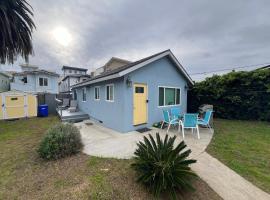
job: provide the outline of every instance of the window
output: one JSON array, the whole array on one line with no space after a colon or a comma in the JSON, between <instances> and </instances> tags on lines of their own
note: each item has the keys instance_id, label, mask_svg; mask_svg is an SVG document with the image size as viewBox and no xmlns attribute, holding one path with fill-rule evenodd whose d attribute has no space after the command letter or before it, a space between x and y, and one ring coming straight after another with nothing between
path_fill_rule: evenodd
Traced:
<instances>
[{"instance_id":1,"label":"window","mask_svg":"<svg viewBox=\"0 0 270 200\"><path fill-rule=\"evenodd\" d=\"M69 73L72 73L72 70L69 70Z\"/></svg>"},{"instance_id":2,"label":"window","mask_svg":"<svg viewBox=\"0 0 270 200\"><path fill-rule=\"evenodd\" d=\"M106 100L109 101L114 101L114 85L106 85Z\"/></svg>"},{"instance_id":3,"label":"window","mask_svg":"<svg viewBox=\"0 0 270 200\"><path fill-rule=\"evenodd\" d=\"M75 89L73 92L73 96L74 100L77 100L77 91Z\"/></svg>"},{"instance_id":4,"label":"window","mask_svg":"<svg viewBox=\"0 0 270 200\"><path fill-rule=\"evenodd\" d=\"M135 93L144 93L144 87L135 87Z\"/></svg>"},{"instance_id":5,"label":"window","mask_svg":"<svg viewBox=\"0 0 270 200\"><path fill-rule=\"evenodd\" d=\"M82 98L84 102L85 100L86 102L86 88L83 88Z\"/></svg>"},{"instance_id":6,"label":"window","mask_svg":"<svg viewBox=\"0 0 270 200\"><path fill-rule=\"evenodd\" d=\"M22 81L24 82L22 83L27 83L27 76L26 76L24 77L23 77Z\"/></svg>"},{"instance_id":7,"label":"window","mask_svg":"<svg viewBox=\"0 0 270 200\"><path fill-rule=\"evenodd\" d=\"M180 88L166 87L159 87L159 106L167 106L176 105L180 105Z\"/></svg>"},{"instance_id":8,"label":"window","mask_svg":"<svg viewBox=\"0 0 270 200\"><path fill-rule=\"evenodd\" d=\"M39 78L39 86L48 86L48 78Z\"/></svg>"},{"instance_id":9,"label":"window","mask_svg":"<svg viewBox=\"0 0 270 200\"><path fill-rule=\"evenodd\" d=\"M74 73L77 74L77 72L78 71L74 70Z\"/></svg>"},{"instance_id":10,"label":"window","mask_svg":"<svg viewBox=\"0 0 270 200\"><path fill-rule=\"evenodd\" d=\"M94 88L95 92L94 90L95 100L100 100L100 87L96 87Z\"/></svg>"}]
</instances>

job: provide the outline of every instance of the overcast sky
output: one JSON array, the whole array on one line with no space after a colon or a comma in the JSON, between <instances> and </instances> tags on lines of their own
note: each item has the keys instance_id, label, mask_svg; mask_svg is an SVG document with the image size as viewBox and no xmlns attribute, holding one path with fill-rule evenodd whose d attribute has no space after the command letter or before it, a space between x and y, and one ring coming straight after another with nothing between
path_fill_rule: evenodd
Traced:
<instances>
[{"instance_id":1,"label":"overcast sky","mask_svg":"<svg viewBox=\"0 0 270 200\"><path fill-rule=\"evenodd\" d=\"M230 67L250 65L270 62L270 0L264 0L185 0L85 0L29 0L34 9L34 19L37 29L33 35L33 40L35 55L30 58L30 64L38 65L45 69L57 71L64 65L89 68L89 70L102 66L113 56L133 61L167 49L171 50L190 74L221 69ZM2 66L2 69L17 69L18 64L24 62L20 59L12 66ZM196 80L198 76L191 76Z\"/></svg>"}]
</instances>

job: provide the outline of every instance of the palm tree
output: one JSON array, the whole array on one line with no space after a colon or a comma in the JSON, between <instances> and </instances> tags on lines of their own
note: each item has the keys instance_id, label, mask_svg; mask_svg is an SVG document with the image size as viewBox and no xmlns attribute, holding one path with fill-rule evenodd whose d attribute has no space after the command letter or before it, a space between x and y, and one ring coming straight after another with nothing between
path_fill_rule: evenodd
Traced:
<instances>
[{"instance_id":1,"label":"palm tree","mask_svg":"<svg viewBox=\"0 0 270 200\"><path fill-rule=\"evenodd\" d=\"M0 60L1 64L5 64L6 62L14 64L13 63L16 59L19 54L24 58L27 63L28 60L28 56L33 54L32 39L32 33L34 28L35 30L35 25L32 19L33 15L32 8L30 4L25 0L0 0Z\"/></svg>"}]
</instances>

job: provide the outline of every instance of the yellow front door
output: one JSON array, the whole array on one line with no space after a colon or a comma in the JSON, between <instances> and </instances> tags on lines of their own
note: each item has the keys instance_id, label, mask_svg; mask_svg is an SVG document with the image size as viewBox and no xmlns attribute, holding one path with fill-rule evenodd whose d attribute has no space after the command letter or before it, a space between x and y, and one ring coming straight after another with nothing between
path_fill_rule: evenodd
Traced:
<instances>
[{"instance_id":1,"label":"yellow front door","mask_svg":"<svg viewBox=\"0 0 270 200\"><path fill-rule=\"evenodd\" d=\"M18 118L25 117L25 111L24 107L25 103L24 100L24 96L6 96L5 99L5 119L6 119Z\"/></svg>"},{"instance_id":2,"label":"yellow front door","mask_svg":"<svg viewBox=\"0 0 270 200\"><path fill-rule=\"evenodd\" d=\"M133 105L133 125L137 125L147 123L147 86L144 84L134 84Z\"/></svg>"}]
</instances>

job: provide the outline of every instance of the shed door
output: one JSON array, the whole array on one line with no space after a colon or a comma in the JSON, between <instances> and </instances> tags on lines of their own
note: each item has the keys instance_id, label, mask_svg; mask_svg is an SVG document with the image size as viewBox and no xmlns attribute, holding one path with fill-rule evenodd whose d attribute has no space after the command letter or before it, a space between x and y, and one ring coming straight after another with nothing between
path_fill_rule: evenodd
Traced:
<instances>
[{"instance_id":1,"label":"shed door","mask_svg":"<svg viewBox=\"0 0 270 200\"><path fill-rule=\"evenodd\" d=\"M147 85L145 84L134 84L133 105L133 125L137 125L147 123Z\"/></svg>"},{"instance_id":2,"label":"shed door","mask_svg":"<svg viewBox=\"0 0 270 200\"><path fill-rule=\"evenodd\" d=\"M22 94L22 96L6 96L5 99L5 119L19 118L27 116L25 114L25 98Z\"/></svg>"}]
</instances>

